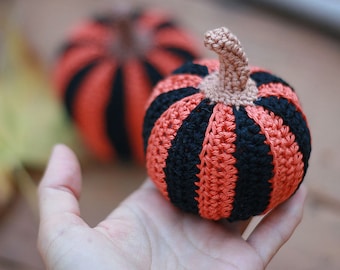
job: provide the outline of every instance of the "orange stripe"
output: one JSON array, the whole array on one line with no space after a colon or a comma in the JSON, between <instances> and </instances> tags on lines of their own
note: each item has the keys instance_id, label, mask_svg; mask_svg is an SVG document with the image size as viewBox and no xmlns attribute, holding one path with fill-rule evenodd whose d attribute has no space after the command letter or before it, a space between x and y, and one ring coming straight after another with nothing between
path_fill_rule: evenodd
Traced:
<instances>
[{"instance_id":1,"label":"orange stripe","mask_svg":"<svg viewBox=\"0 0 340 270\"><path fill-rule=\"evenodd\" d=\"M142 65L139 60L130 60L124 64L124 68L123 75L124 73L125 98L126 117L125 122L127 125L131 149L136 159L140 164L144 164L144 152L143 147L142 128L145 111L145 105L148 98L151 92L152 86Z\"/></svg>"},{"instance_id":2,"label":"orange stripe","mask_svg":"<svg viewBox=\"0 0 340 270\"><path fill-rule=\"evenodd\" d=\"M91 48L82 48L72 49L65 53L59 60L53 72L53 80L56 87L56 90L61 99L63 97L68 84L74 75L84 66L94 60L104 55L104 51L98 48L93 47Z\"/></svg>"},{"instance_id":3,"label":"orange stripe","mask_svg":"<svg viewBox=\"0 0 340 270\"><path fill-rule=\"evenodd\" d=\"M73 42L84 41L84 40L89 41L93 43L99 44L103 44L103 45L110 39L112 39L113 31L115 29L108 27L104 26L97 23L90 22L86 22L76 26L71 32L69 39L69 40Z\"/></svg>"},{"instance_id":4,"label":"orange stripe","mask_svg":"<svg viewBox=\"0 0 340 270\"><path fill-rule=\"evenodd\" d=\"M163 76L164 77L168 75L172 72L177 68L183 64L183 58L177 56L170 52L155 48L151 51L146 56L147 61L155 67Z\"/></svg>"},{"instance_id":5,"label":"orange stripe","mask_svg":"<svg viewBox=\"0 0 340 270\"><path fill-rule=\"evenodd\" d=\"M194 55L198 55L199 54L198 49L192 45L197 43L197 42L194 38L185 32L174 28L165 28L158 32L157 33L154 37L155 46L166 47L171 47L180 48L190 52Z\"/></svg>"},{"instance_id":6,"label":"orange stripe","mask_svg":"<svg viewBox=\"0 0 340 270\"><path fill-rule=\"evenodd\" d=\"M74 106L74 114L75 120L83 136L85 141L98 157L104 160L108 160L114 156L114 150L113 150L109 139L106 132L106 108L110 97L112 85L112 80L114 76L115 65L112 62L106 61L94 69L84 80L84 81L80 87Z\"/></svg>"},{"instance_id":7,"label":"orange stripe","mask_svg":"<svg viewBox=\"0 0 340 270\"><path fill-rule=\"evenodd\" d=\"M163 93L164 93L177 89L189 87L198 87L202 80L202 78L196 75L184 74L175 74L177 75L172 75L161 81L156 85L151 94L146 104L146 108L149 107L153 100L158 96Z\"/></svg>"},{"instance_id":8,"label":"orange stripe","mask_svg":"<svg viewBox=\"0 0 340 270\"><path fill-rule=\"evenodd\" d=\"M279 98L280 97L287 99L291 103L297 108L299 112L303 114L301 106L298 97L294 91L291 88L280 83L271 83L269 84L263 85L259 87L258 92L258 97L262 97L275 96Z\"/></svg>"},{"instance_id":9,"label":"orange stripe","mask_svg":"<svg viewBox=\"0 0 340 270\"><path fill-rule=\"evenodd\" d=\"M165 22L169 21L169 15L163 11L162 10L154 9L150 9L146 11L145 11L142 16L138 19L138 26L151 31L157 26Z\"/></svg>"},{"instance_id":10,"label":"orange stripe","mask_svg":"<svg viewBox=\"0 0 340 270\"><path fill-rule=\"evenodd\" d=\"M263 72L272 73L266 69L260 67L254 66L250 66L250 73Z\"/></svg>"},{"instance_id":11,"label":"orange stripe","mask_svg":"<svg viewBox=\"0 0 340 270\"><path fill-rule=\"evenodd\" d=\"M270 195L270 202L265 212L267 212L290 197L295 191L303 178L304 168L304 164L302 160L302 155L299 151L299 147L295 141L295 136L290 131L289 127L283 124L283 120L279 117L259 106L247 106L246 109L248 116L254 120L261 128L261 133L265 135L267 139L266 143L271 147L271 154L273 157L274 175L270 182L272 185L272 191Z\"/></svg>"},{"instance_id":12,"label":"orange stripe","mask_svg":"<svg viewBox=\"0 0 340 270\"><path fill-rule=\"evenodd\" d=\"M231 107L223 104L217 104L210 119L203 144L203 148L200 154L201 163L198 167L200 171L198 175L200 181L197 185L199 188L197 192L198 196L197 198L199 211L201 216L208 219L216 220L229 217L233 208L237 176L237 169L235 166L236 160L233 154L236 148L234 143L236 139L235 128L235 118Z\"/></svg>"},{"instance_id":13,"label":"orange stripe","mask_svg":"<svg viewBox=\"0 0 340 270\"><path fill-rule=\"evenodd\" d=\"M190 113L204 98L203 94L199 93L185 98L171 105L168 110L163 113L160 118L156 121L149 138L146 155L146 165L148 174L163 195L168 199L167 185L165 181L165 176L164 169L166 165L166 160L168 156L168 151L171 146L171 142L175 137L183 121Z\"/></svg>"},{"instance_id":14,"label":"orange stripe","mask_svg":"<svg viewBox=\"0 0 340 270\"><path fill-rule=\"evenodd\" d=\"M68 40L73 43L87 41L88 43L84 44L79 47L71 49L61 56L55 68L53 77L59 95L63 97L66 86L75 73L89 62L99 57L103 57L106 55L109 44L113 44L114 34L114 30L92 22L87 22L78 25L71 30Z\"/></svg>"}]
</instances>

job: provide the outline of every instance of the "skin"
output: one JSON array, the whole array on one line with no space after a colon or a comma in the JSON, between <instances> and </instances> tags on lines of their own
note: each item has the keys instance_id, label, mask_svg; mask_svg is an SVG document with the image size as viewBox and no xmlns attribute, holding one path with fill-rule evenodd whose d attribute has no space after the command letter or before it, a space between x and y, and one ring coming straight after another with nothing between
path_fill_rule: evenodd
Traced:
<instances>
[{"instance_id":1,"label":"skin","mask_svg":"<svg viewBox=\"0 0 340 270\"><path fill-rule=\"evenodd\" d=\"M280 248L291 236L302 219L306 190L304 185L287 201L269 213L257 226L245 240L242 236L242 232L245 225L243 222L209 221L177 210L161 196L150 180L146 180L144 184L127 198L106 218L93 228L88 226L81 217L79 207L79 199L81 191L81 173L79 163L73 152L67 147L63 145L57 145L54 149L45 173L38 190L40 211L40 223L38 241L38 247L47 269L61 270L92 269L200 269L228 270L233 269L264 269Z\"/></svg>"}]
</instances>

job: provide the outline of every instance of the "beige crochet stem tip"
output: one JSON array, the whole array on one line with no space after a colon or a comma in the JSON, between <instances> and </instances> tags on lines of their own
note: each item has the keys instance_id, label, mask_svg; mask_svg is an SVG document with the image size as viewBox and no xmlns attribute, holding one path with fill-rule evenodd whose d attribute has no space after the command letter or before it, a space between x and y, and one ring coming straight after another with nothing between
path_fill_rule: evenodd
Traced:
<instances>
[{"instance_id":1,"label":"beige crochet stem tip","mask_svg":"<svg viewBox=\"0 0 340 270\"><path fill-rule=\"evenodd\" d=\"M221 27L207 32L205 35L204 43L207 48L215 52L219 57L220 66L218 71L207 76L201 83L200 88L212 101L219 102L223 102L229 105L236 105L236 106L252 104L256 98L257 90L255 83L250 78L250 72L247 58L237 37L233 34L225 27Z\"/></svg>"}]
</instances>

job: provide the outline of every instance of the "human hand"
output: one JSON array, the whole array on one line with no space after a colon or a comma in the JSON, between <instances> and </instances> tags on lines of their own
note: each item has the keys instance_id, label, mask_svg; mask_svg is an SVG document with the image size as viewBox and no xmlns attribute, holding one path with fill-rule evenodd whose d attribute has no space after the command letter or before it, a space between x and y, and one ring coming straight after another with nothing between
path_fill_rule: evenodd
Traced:
<instances>
[{"instance_id":1,"label":"human hand","mask_svg":"<svg viewBox=\"0 0 340 270\"><path fill-rule=\"evenodd\" d=\"M301 220L306 191L303 184L294 196L268 214L253 231L247 239L242 238L243 221L231 223L224 221L215 222L207 220L182 212L174 207L162 197L149 179L143 185L126 199L105 219L93 228L89 227L81 217L78 202L81 190L81 175L79 163L73 152L64 145L58 145L54 149L44 176L39 186L40 225L38 240L38 247L47 269L61 270L96 269L165 269L212 269L216 270L239 269L264 269L272 258L280 248L290 237Z\"/></svg>"}]
</instances>

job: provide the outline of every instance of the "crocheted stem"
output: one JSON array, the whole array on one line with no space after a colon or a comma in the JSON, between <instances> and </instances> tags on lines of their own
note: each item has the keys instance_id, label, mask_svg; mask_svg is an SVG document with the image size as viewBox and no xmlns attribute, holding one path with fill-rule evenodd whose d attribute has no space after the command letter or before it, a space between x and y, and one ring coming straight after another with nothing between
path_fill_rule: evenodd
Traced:
<instances>
[{"instance_id":1,"label":"crocheted stem","mask_svg":"<svg viewBox=\"0 0 340 270\"><path fill-rule=\"evenodd\" d=\"M117 23L117 32L120 49L128 51L134 49L135 40L133 28L132 24L128 16L123 16L120 18L118 18Z\"/></svg>"},{"instance_id":2,"label":"crocheted stem","mask_svg":"<svg viewBox=\"0 0 340 270\"><path fill-rule=\"evenodd\" d=\"M222 27L217 29L209 31L206 33L204 42L205 46L216 53L219 57L220 64L219 68L219 72L214 72L205 77L199 86L201 91L213 102L222 102L227 105L232 105L237 107L251 105L257 97L258 90L254 81L250 77L250 70L248 66L248 61L239 41L227 28Z\"/></svg>"},{"instance_id":3,"label":"crocheted stem","mask_svg":"<svg viewBox=\"0 0 340 270\"><path fill-rule=\"evenodd\" d=\"M223 27L209 31L206 33L204 43L206 47L218 54L220 63L219 73L219 77L221 90L226 90L231 92L240 91L244 90L248 81L249 75L248 61L239 41L236 36L231 33L227 28Z\"/></svg>"},{"instance_id":4,"label":"crocheted stem","mask_svg":"<svg viewBox=\"0 0 340 270\"><path fill-rule=\"evenodd\" d=\"M136 24L132 17L132 13L133 9L128 6L123 5L114 9L112 16L112 26L114 38L110 41L112 54L119 60L124 61L129 58L132 58L136 56L143 55L151 48L152 37L150 33L144 30L136 29Z\"/></svg>"}]
</instances>

